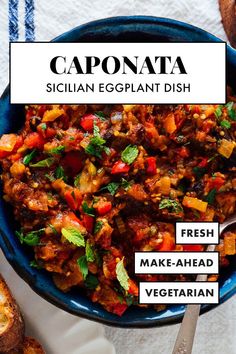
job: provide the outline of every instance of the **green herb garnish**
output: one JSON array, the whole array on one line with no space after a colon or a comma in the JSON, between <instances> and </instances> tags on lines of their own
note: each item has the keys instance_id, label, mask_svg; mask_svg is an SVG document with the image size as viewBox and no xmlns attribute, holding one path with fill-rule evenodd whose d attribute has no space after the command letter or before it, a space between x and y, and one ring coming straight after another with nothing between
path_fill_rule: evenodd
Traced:
<instances>
[{"instance_id":1,"label":"green herb garnish","mask_svg":"<svg viewBox=\"0 0 236 354\"><path fill-rule=\"evenodd\" d=\"M199 178L201 178L207 171L205 167L201 167L197 166L193 168L193 171L195 175Z\"/></svg>"},{"instance_id":2,"label":"green herb garnish","mask_svg":"<svg viewBox=\"0 0 236 354\"><path fill-rule=\"evenodd\" d=\"M46 172L45 177L51 182L53 182L55 179L52 173L48 174Z\"/></svg>"},{"instance_id":3,"label":"green herb garnish","mask_svg":"<svg viewBox=\"0 0 236 354\"><path fill-rule=\"evenodd\" d=\"M98 287L99 282L97 278L97 277L92 274L88 274L85 281L84 280L84 284L87 288L93 290L91 289L96 289L97 285Z\"/></svg>"},{"instance_id":4,"label":"green herb garnish","mask_svg":"<svg viewBox=\"0 0 236 354\"><path fill-rule=\"evenodd\" d=\"M77 263L79 267L84 279L86 279L86 278L88 274L88 267L87 260L85 255L82 256L77 259Z\"/></svg>"},{"instance_id":5,"label":"green herb garnish","mask_svg":"<svg viewBox=\"0 0 236 354\"><path fill-rule=\"evenodd\" d=\"M39 168L49 167L52 166L55 161L54 158L48 158L43 160L36 162L38 163L32 164L30 164L30 167Z\"/></svg>"},{"instance_id":6,"label":"green herb garnish","mask_svg":"<svg viewBox=\"0 0 236 354\"><path fill-rule=\"evenodd\" d=\"M80 231L74 228L62 228L61 233L62 231L62 234L67 240L68 241L73 244L79 247L85 247L85 242L84 237Z\"/></svg>"},{"instance_id":7,"label":"green herb garnish","mask_svg":"<svg viewBox=\"0 0 236 354\"><path fill-rule=\"evenodd\" d=\"M113 182L112 182L110 183L106 186L105 185L105 189L107 189L113 197L116 193L119 187L119 183Z\"/></svg>"},{"instance_id":8,"label":"green herb garnish","mask_svg":"<svg viewBox=\"0 0 236 354\"><path fill-rule=\"evenodd\" d=\"M43 123L40 125L41 129L45 131L47 128L47 127L46 123Z\"/></svg>"},{"instance_id":9,"label":"green herb garnish","mask_svg":"<svg viewBox=\"0 0 236 354\"><path fill-rule=\"evenodd\" d=\"M100 118L102 121L105 120L105 115L102 111L98 111L94 113L96 117Z\"/></svg>"},{"instance_id":10,"label":"green herb garnish","mask_svg":"<svg viewBox=\"0 0 236 354\"><path fill-rule=\"evenodd\" d=\"M49 226L50 228L55 235L59 234L58 233L54 226L52 224L48 224L48 228Z\"/></svg>"},{"instance_id":11,"label":"green herb garnish","mask_svg":"<svg viewBox=\"0 0 236 354\"><path fill-rule=\"evenodd\" d=\"M137 157L138 155L138 150L137 146L128 145L123 151L121 154L121 158L123 162L127 163L128 165L132 164Z\"/></svg>"},{"instance_id":12,"label":"green herb garnish","mask_svg":"<svg viewBox=\"0 0 236 354\"><path fill-rule=\"evenodd\" d=\"M219 119L222 114L222 106L221 105L217 107L214 113L217 119Z\"/></svg>"},{"instance_id":13,"label":"green herb garnish","mask_svg":"<svg viewBox=\"0 0 236 354\"><path fill-rule=\"evenodd\" d=\"M74 186L78 188L79 187L79 183L80 177L81 174L79 174L75 177L74 182Z\"/></svg>"},{"instance_id":14,"label":"green herb garnish","mask_svg":"<svg viewBox=\"0 0 236 354\"><path fill-rule=\"evenodd\" d=\"M65 146L61 145L59 146L54 148L49 151L49 154L62 154L60 153L64 152L65 148Z\"/></svg>"},{"instance_id":15,"label":"green herb garnish","mask_svg":"<svg viewBox=\"0 0 236 354\"><path fill-rule=\"evenodd\" d=\"M93 207L89 207L87 203L88 202L83 202L82 206L83 212L90 216L94 217L95 215L95 211Z\"/></svg>"},{"instance_id":16,"label":"green herb garnish","mask_svg":"<svg viewBox=\"0 0 236 354\"><path fill-rule=\"evenodd\" d=\"M95 254L93 248L89 242L86 242L85 252L86 258L88 262L93 262L95 259Z\"/></svg>"},{"instance_id":17,"label":"green herb garnish","mask_svg":"<svg viewBox=\"0 0 236 354\"><path fill-rule=\"evenodd\" d=\"M226 120L222 120L220 123L221 127L228 129L231 128L231 123L230 122Z\"/></svg>"},{"instance_id":18,"label":"green herb garnish","mask_svg":"<svg viewBox=\"0 0 236 354\"><path fill-rule=\"evenodd\" d=\"M38 264L36 260L32 260L30 263L30 266L37 269L43 269L43 267L42 266Z\"/></svg>"},{"instance_id":19,"label":"green herb garnish","mask_svg":"<svg viewBox=\"0 0 236 354\"><path fill-rule=\"evenodd\" d=\"M25 244L29 246L35 246L39 244L40 242L40 237L44 232L45 228L34 231L31 231L25 234L25 236L22 230L22 228L20 231L16 231L16 236L19 238L20 242L20 243Z\"/></svg>"},{"instance_id":20,"label":"green herb garnish","mask_svg":"<svg viewBox=\"0 0 236 354\"><path fill-rule=\"evenodd\" d=\"M64 179L62 180L66 181L67 177L66 178L65 172L62 166L58 166L56 169L55 173L56 179Z\"/></svg>"},{"instance_id":21,"label":"green herb garnish","mask_svg":"<svg viewBox=\"0 0 236 354\"><path fill-rule=\"evenodd\" d=\"M228 114L228 115L231 119L231 120L235 121L236 119L236 112L234 108L234 102L230 101L232 102L228 102L226 105L227 110Z\"/></svg>"},{"instance_id":22,"label":"green herb garnish","mask_svg":"<svg viewBox=\"0 0 236 354\"><path fill-rule=\"evenodd\" d=\"M215 188L213 188L204 199L206 200L204 201L207 201L210 205L214 204L215 198L217 191Z\"/></svg>"},{"instance_id":23,"label":"green herb garnish","mask_svg":"<svg viewBox=\"0 0 236 354\"><path fill-rule=\"evenodd\" d=\"M129 285L128 280L129 282L129 277L126 270L124 266L124 256L116 265L116 272L117 278L119 282L123 289L125 289L127 291L129 289Z\"/></svg>"},{"instance_id":24,"label":"green herb garnish","mask_svg":"<svg viewBox=\"0 0 236 354\"><path fill-rule=\"evenodd\" d=\"M101 229L103 225L103 222L101 221L97 221L95 224L94 228L94 232L95 234L99 232Z\"/></svg>"},{"instance_id":25,"label":"green herb garnish","mask_svg":"<svg viewBox=\"0 0 236 354\"><path fill-rule=\"evenodd\" d=\"M170 210L170 211L175 213L179 213L183 211L183 209L179 202L175 200L167 198L163 199L162 199L159 205L159 209L165 209L165 208Z\"/></svg>"},{"instance_id":26,"label":"green herb garnish","mask_svg":"<svg viewBox=\"0 0 236 354\"><path fill-rule=\"evenodd\" d=\"M35 148L34 150L32 150L29 154L25 155L23 159L23 163L26 165L28 165L35 156L37 151L36 150Z\"/></svg>"}]
</instances>

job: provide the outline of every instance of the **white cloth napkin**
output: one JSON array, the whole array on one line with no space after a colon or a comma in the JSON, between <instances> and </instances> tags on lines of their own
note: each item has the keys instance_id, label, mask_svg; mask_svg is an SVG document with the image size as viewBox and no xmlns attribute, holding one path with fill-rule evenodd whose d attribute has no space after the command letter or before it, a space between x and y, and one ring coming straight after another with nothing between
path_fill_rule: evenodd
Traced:
<instances>
[{"instance_id":1,"label":"white cloth napkin","mask_svg":"<svg viewBox=\"0 0 236 354\"><path fill-rule=\"evenodd\" d=\"M96 19L121 15L148 15L173 18L187 22L200 27L216 35L222 39L227 40L221 23L217 0L115 0L111 1L101 0L66 0L8 0L14 7L10 14L11 18L11 37L20 40L36 40L47 41L64 32L80 24ZM236 306L234 297L226 303L206 314L201 317L198 324L193 354L236 354ZM131 330L105 327L106 335L115 346L117 354L167 354L171 353L178 329L178 325L160 328ZM0 90L1 92L8 82L8 52L9 30L8 1L0 0ZM26 289L29 296L33 296L32 292ZM18 3L18 17L15 10ZM61 333L63 333L63 325L61 325ZM17 17L18 19L18 33L17 30ZM7 267L5 263L4 268L5 272ZM103 354L109 354L105 350ZM98 353L95 349L94 354ZM67 351L67 354L73 353Z\"/></svg>"}]
</instances>

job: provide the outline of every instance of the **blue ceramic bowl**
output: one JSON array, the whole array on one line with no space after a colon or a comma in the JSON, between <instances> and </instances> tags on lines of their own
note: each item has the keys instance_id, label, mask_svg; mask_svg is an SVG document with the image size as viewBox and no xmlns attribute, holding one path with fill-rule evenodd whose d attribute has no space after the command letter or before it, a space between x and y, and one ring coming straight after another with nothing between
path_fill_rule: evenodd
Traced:
<instances>
[{"instance_id":1,"label":"blue ceramic bowl","mask_svg":"<svg viewBox=\"0 0 236 354\"><path fill-rule=\"evenodd\" d=\"M28 249L24 249L19 243L14 234L15 226L12 209L0 198L0 226L1 230L0 245L8 261L19 275L41 296L55 305L73 314L109 325L121 327L148 327L166 325L181 321L185 307L180 305L169 306L165 311L157 312L152 309L145 309L132 307L121 317L109 313L99 305L92 302L77 289L65 294L56 288L49 273L30 267L29 263L33 258ZM133 17L120 17L110 18L93 22L80 26L54 39L55 42L107 42L111 41L126 42L216 42L221 40L200 29L187 24L169 19L152 17L135 16ZM0 134L17 131L24 123L23 105L9 105L9 87L3 94L0 101ZM236 292L236 272L231 267L221 276L220 291L220 303L224 302ZM236 57L233 48L227 47L227 79L232 87L236 81ZM206 312L214 307L206 305L202 307L202 312Z\"/></svg>"}]
</instances>

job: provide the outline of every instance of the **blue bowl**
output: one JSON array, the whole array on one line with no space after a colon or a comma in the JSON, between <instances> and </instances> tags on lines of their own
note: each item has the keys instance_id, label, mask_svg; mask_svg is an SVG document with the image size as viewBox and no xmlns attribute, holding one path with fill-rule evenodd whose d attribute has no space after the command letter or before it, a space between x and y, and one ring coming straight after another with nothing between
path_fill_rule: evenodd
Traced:
<instances>
[{"instance_id":1,"label":"blue bowl","mask_svg":"<svg viewBox=\"0 0 236 354\"><path fill-rule=\"evenodd\" d=\"M120 327L151 327L172 324L181 321L186 306L178 305L169 306L166 310L160 312L150 309L132 307L128 309L122 317L109 313L99 305L90 301L86 296L77 289L65 294L56 288L49 273L30 267L29 262L33 259L33 255L19 243L13 232L16 227L11 207L0 198L0 245L9 262L15 270L30 286L34 291L47 300L62 309L73 314L109 325ZM53 40L55 42L151 42L220 42L218 38L200 29L184 23L169 19L143 16L135 16L133 17L117 17L96 21L77 27ZM0 134L16 131L24 124L24 107L20 105L9 105L9 87L7 87L0 100ZM236 293L236 271L231 267L222 274L220 284L220 304ZM227 79L229 84L234 87L236 82L236 55L232 47L227 47ZM202 314L215 306L203 305L201 310Z\"/></svg>"}]
</instances>

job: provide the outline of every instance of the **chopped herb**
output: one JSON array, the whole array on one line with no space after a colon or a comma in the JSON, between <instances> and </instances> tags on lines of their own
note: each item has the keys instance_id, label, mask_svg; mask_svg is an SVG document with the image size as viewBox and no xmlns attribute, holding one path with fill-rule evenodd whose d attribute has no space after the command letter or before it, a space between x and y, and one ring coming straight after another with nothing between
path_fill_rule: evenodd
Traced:
<instances>
[{"instance_id":1,"label":"chopped herb","mask_svg":"<svg viewBox=\"0 0 236 354\"><path fill-rule=\"evenodd\" d=\"M176 137L176 141L179 143L183 143L185 140L186 139L185 136L181 135L179 135Z\"/></svg>"},{"instance_id":2,"label":"chopped herb","mask_svg":"<svg viewBox=\"0 0 236 354\"><path fill-rule=\"evenodd\" d=\"M201 215L200 215L199 211L193 209L193 213L196 218L199 219Z\"/></svg>"},{"instance_id":3,"label":"chopped herb","mask_svg":"<svg viewBox=\"0 0 236 354\"><path fill-rule=\"evenodd\" d=\"M89 242L86 242L85 252L87 261L89 262L93 262L95 259L95 254L93 249Z\"/></svg>"},{"instance_id":4,"label":"chopped herb","mask_svg":"<svg viewBox=\"0 0 236 354\"><path fill-rule=\"evenodd\" d=\"M162 199L159 205L159 209L165 209L165 208L170 210L170 211L175 213L179 213L183 211L183 209L179 202L175 200L167 198L163 199Z\"/></svg>"},{"instance_id":5,"label":"chopped herb","mask_svg":"<svg viewBox=\"0 0 236 354\"><path fill-rule=\"evenodd\" d=\"M88 274L88 267L87 260L85 255L81 256L81 257L77 259L77 263L79 267L84 279L86 279L86 278Z\"/></svg>"},{"instance_id":6,"label":"chopped herb","mask_svg":"<svg viewBox=\"0 0 236 354\"><path fill-rule=\"evenodd\" d=\"M133 295L129 294L126 296L126 302L128 306L131 306L133 303L133 299L134 301Z\"/></svg>"},{"instance_id":7,"label":"chopped herb","mask_svg":"<svg viewBox=\"0 0 236 354\"><path fill-rule=\"evenodd\" d=\"M58 233L54 226L52 224L48 224L48 227L50 227L52 231L56 236Z\"/></svg>"},{"instance_id":8,"label":"chopped herb","mask_svg":"<svg viewBox=\"0 0 236 354\"><path fill-rule=\"evenodd\" d=\"M121 154L121 158L123 162L127 163L129 165L133 163L137 157L138 155L138 150L137 146L128 145L123 151Z\"/></svg>"},{"instance_id":9,"label":"chopped herb","mask_svg":"<svg viewBox=\"0 0 236 354\"><path fill-rule=\"evenodd\" d=\"M35 149L33 150L29 153L30 154L25 155L23 159L23 163L26 165L28 165L35 156L36 154L36 149Z\"/></svg>"},{"instance_id":10,"label":"chopped herb","mask_svg":"<svg viewBox=\"0 0 236 354\"><path fill-rule=\"evenodd\" d=\"M214 203L217 190L215 189L216 188L212 189L204 199L211 205Z\"/></svg>"},{"instance_id":11,"label":"chopped herb","mask_svg":"<svg viewBox=\"0 0 236 354\"><path fill-rule=\"evenodd\" d=\"M93 136L95 137L91 138L89 143L85 149L85 152L89 154L97 157L100 158L102 157L101 154L104 150L106 154L108 154L110 153L110 149L103 145L107 142L104 139L99 136Z\"/></svg>"},{"instance_id":12,"label":"chopped herb","mask_svg":"<svg viewBox=\"0 0 236 354\"><path fill-rule=\"evenodd\" d=\"M216 154L214 155L207 160L208 163L214 160L218 155L219 154Z\"/></svg>"},{"instance_id":13,"label":"chopped herb","mask_svg":"<svg viewBox=\"0 0 236 354\"><path fill-rule=\"evenodd\" d=\"M98 111L94 113L95 115L96 116L102 120L105 120L105 115L102 111Z\"/></svg>"},{"instance_id":14,"label":"chopped herb","mask_svg":"<svg viewBox=\"0 0 236 354\"><path fill-rule=\"evenodd\" d=\"M74 182L74 186L78 188L79 186L80 174L79 174L75 177Z\"/></svg>"},{"instance_id":15,"label":"chopped herb","mask_svg":"<svg viewBox=\"0 0 236 354\"><path fill-rule=\"evenodd\" d=\"M19 238L20 242L20 243L24 244L24 243L29 246L35 246L39 244L40 242L40 236L44 233L44 229L45 228L34 231L31 231L25 234L25 236L22 230L22 228L20 231L16 231L16 236Z\"/></svg>"},{"instance_id":16,"label":"chopped herb","mask_svg":"<svg viewBox=\"0 0 236 354\"><path fill-rule=\"evenodd\" d=\"M71 136L69 139L70 141L74 141L75 139L75 138Z\"/></svg>"},{"instance_id":17,"label":"chopped herb","mask_svg":"<svg viewBox=\"0 0 236 354\"><path fill-rule=\"evenodd\" d=\"M119 183L113 182L109 183L105 188L106 189L109 191L112 196L114 196L116 193L119 187Z\"/></svg>"},{"instance_id":18,"label":"chopped herb","mask_svg":"<svg viewBox=\"0 0 236 354\"><path fill-rule=\"evenodd\" d=\"M91 289L96 289L97 285L98 287L99 282L97 278L97 277L92 274L88 274L84 283L84 284L87 288L93 290Z\"/></svg>"},{"instance_id":19,"label":"chopped herb","mask_svg":"<svg viewBox=\"0 0 236 354\"><path fill-rule=\"evenodd\" d=\"M55 162L54 158L48 158L43 160L36 162L38 163L32 164L30 164L31 167L40 168L49 167Z\"/></svg>"},{"instance_id":20,"label":"chopped herb","mask_svg":"<svg viewBox=\"0 0 236 354\"><path fill-rule=\"evenodd\" d=\"M94 137L100 137L100 132L99 128L96 123L96 121L94 121L93 126L93 133Z\"/></svg>"},{"instance_id":21,"label":"chopped herb","mask_svg":"<svg viewBox=\"0 0 236 354\"><path fill-rule=\"evenodd\" d=\"M193 171L195 175L199 178L201 178L207 171L205 167L201 167L197 166L193 168Z\"/></svg>"},{"instance_id":22,"label":"chopped herb","mask_svg":"<svg viewBox=\"0 0 236 354\"><path fill-rule=\"evenodd\" d=\"M217 119L221 117L220 116L222 115L222 107L220 104L216 109L214 113Z\"/></svg>"},{"instance_id":23,"label":"chopped herb","mask_svg":"<svg viewBox=\"0 0 236 354\"><path fill-rule=\"evenodd\" d=\"M127 291L129 289L129 285L128 280L129 282L129 277L126 270L124 266L124 256L116 265L116 272L117 278L119 282L123 289L125 289Z\"/></svg>"},{"instance_id":24,"label":"chopped herb","mask_svg":"<svg viewBox=\"0 0 236 354\"><path fill-rule=\"evenodd\" d=\"M228 113L229 117L234 121L236 120L236 112L234 108L234 102L230 101L232 102L228 102L226 105L226 106Z\"/></svg>"},{"instance_id":25,"label":"chopped herb","mask_svg":"<svg viewBox=\"0 0 236 354\"><path fill-rule=\"evenodd\" d=\"M40 125L41 129L45 131L47 128L47 127L46 123L43 123Z\"/></svg>"},{"instance_id":26,"label":"chopped herb","mask_svg":"<svg viewBox=\"0 0 236 354\"><path fill-rule=\"evenodd\" d=\"M224 121L223 119L220 123L221 127L228 129L231 128L231 123L228 121L224 119Z\"/></svg>"},{"instance_id":27,"label":"chopped herb","mask_svg":"<svg viewBox=\"0 0 236 354\"><path fill-rule=\"evenodd\" d=\"M62 166L58 166L56 169L55 174L56 178L59 179L64 179L62 180L66 181L67 177L66 178L65 172Z\"/></svg>"},{"instance_id":28,"label":"chopped herb","mask_svg":"<svg viewBox=\"0 0 236 354\"><path fill-rule=\"evenodd\" d=\"M59 146L54 148L49 151L49 154L62 154L60 153L64 152L65 148L65 146L61 145Z\"/></svg>"},{"instance_id":29,"label":"chopped herb","mask_svg":"<svg viewBox=\"0 0 236 354\"><path fill-rule=\"evenodd\" d=\"M43 267L42 266L38 264L36 260L32 260L30 263L30 266L37 269L42 269Z\"/></svg>"},{"instance_id":30,"label":"chopped herb","mask_svg":"<svg viewBox=\"0 0 236 354\"><path fill-rule=\"evenodd\" d=\"M126 191L128 191L129 190L131 186L131 182L127 181L126 179L122 178L121 181L121 187Z\"/></svg>"},{"instance_id":31,"label":"chopped herb","mask_svg":"<svg viewBox=\"0 0 236 354\"><path fill-rule=\"evenodd\" d=\"M94 232L95 234L99 232L101 229L103 225L103 222L101 221L97 221L95 224L94 228Z\"/></svg>"},{"instance_id":32,"label":"chopped herb","mask_svg":"<svg viewBox=\"0 0 236 354\"><path fill-rule=\"evenodd\" d=\"M85 213L90 216L94 217L95 215L95 211L93 207L89 207L87 203L88 202L83 202L82 207L82 208L84 212Z\"/></svg>"},{"instance_id":33,"label":"chopped herb","mask_svg":"<svg viewBox=\"0 0 236 354\"><path fill-rule=\"evenodd\" d=\"M48 174L46 172L45 177L51 182L53 182L55 179L52 173Z\"/></svg>"},{"instance_id":34,"label":"chopped herb","mask_svg":"<svg viewBox=\"0 0 236 354\"><path fill-rule=\"evenodd\" d=\"M79 247L85 247L85 242L84 237L79 230L78 230L74 228L62 228L61 233L62 231L62 234L67 240L68 241L73 244Z\"/></svg>"}]
</instances>

